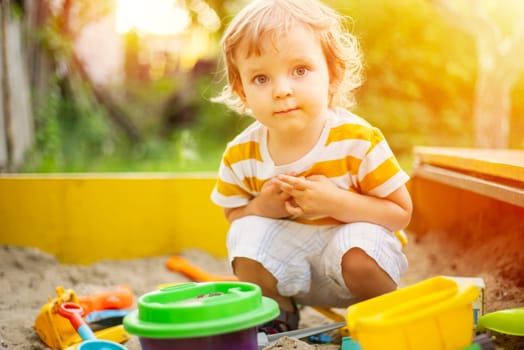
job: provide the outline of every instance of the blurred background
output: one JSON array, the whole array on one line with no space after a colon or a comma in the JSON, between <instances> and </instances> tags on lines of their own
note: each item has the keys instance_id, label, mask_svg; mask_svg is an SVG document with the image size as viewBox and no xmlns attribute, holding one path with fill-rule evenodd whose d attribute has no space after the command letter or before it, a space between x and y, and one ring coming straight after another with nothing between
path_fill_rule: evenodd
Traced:
<instances>
[{"instance_id":1,"label":"blurred background","mask_svg":"<svg viewBox=\"0 0 524 350\"><path fill-rule=\"evenodd\" d=\"M216 171L226 142L254 120L230 111L225 106L209 101L224 85L218 42L226 24L249 0L1 0L0 68L0 170L5 173L94 172L127 172ZM435 146L495 148L524 148L524 6L524 1L511 0L372 0L368 1L326 0L327 4L351 18L347 24L359 39L364 54L365 83L357 92L357 104L354 111L381 129L405 169L411 171L413 146Z\"/></svg>"}]
</instances>

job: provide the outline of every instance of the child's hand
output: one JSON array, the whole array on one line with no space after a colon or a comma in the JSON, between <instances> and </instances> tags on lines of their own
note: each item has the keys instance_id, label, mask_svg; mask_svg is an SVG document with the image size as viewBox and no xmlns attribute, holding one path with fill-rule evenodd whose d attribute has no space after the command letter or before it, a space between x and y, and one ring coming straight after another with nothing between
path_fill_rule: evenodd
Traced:
<instances>
[{"instance_id":1,"label":"child's hand","mask_svg":"<svg viewBox=\"0 0 524 350\"><path fill-rule=\"evenodd\" d=\"M278 185L271 180L264 183L262 187L261 191L259 195L256 199L256 205L261 216L273 218L282 218L290 216L286 208L286 203L290 198L289 194L281 190L279 185Z\"/></svg>"},{"instance_id":2,"label":"child's hand","mask_svg":"<svg viewBox=\"0 0 524 350\"><path fill-rule=\"evenodd\" d=\"M290 197L285 204L286 209L289 215L328 215L328 208L333 206L335 190L339 188L326 177L322 175L313 175L306 178L287 175L280 175L272 181L285 193Z\"/></svg>"}]
</instances>

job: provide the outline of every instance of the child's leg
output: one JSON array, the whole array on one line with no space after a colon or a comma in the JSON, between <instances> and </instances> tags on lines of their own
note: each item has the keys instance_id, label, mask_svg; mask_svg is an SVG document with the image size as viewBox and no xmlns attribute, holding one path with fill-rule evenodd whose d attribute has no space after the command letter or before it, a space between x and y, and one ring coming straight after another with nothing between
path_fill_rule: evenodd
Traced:
<instances>
[{"instance_id":1,"label":"child's leg","mask_svg":"<svg viewBox=\"0 0 524 350\"><path fill-rule=\"evenodd\" d=\"M351 248L343 255L341 263L342 275L345 283L350 292L359 300L363 300L375 297L395 290L397 286L388 274L378 265L376 261L360 248Z\"/></svg>"},{"instance_id":2,"label":"child's leg","mask_svg":"<svg viewBox=\"0 0 524 350\"><path fill-rule=\"evenodd\" d=\"M227 238L227 245L229 257L236 276L242 281L254 283L260 286L264 296L274 299L279 305L281 312L276 319L261 326L259 330L270 333L296 329L299 321L299 313L296 307L295 300L296 295L302 292L307 292L310 286L310 267L309 254L319 256L324 246L317 243L316 229L310 225L299 224L288 220L279 220L255 216L248 216L234 221L230 227Z\"/></svg>"},{"instance_id":3,"label":"child's leg","mask_svg":"<svg viewBox=\"0 0 524 350\"><path fill-rule=\"evenodd\" d=\"M241 281L254 283L260 286L263 295L273 299L279 304L280 309L291 312L296 311L291 298L282 296L278 293L277 286L277 279L266 269L258 262L249 258L237 257L232 262L234 273Z\"/></svg>"},{"instance_id":4,"label":"child's leg","mask_svg":"<svg viewBox=\"0 0 524 350\"><path fill-rule=\"evenodd\" d=\"M400 242L392 232L380 226L368 223L351 223L343 226L332 246L336 250L337 245L343 252L340 262L341 274L344 284L352 295L358 300L363 300L378 296L396 289L400 276L407 267L407 260L402 251L402 246Z\"/></svg>"},{"instance_id":5,"label":"child's leg","mask_svg":"<svg viewBox=\"0 0 524 350\"><path fill-rule=\"evenodd\" d=\"M393 233L383 227L370 223L359 222L328 227L325 231L317 236L317 240L328 240L323 251L318 254L318 258L310 257L312 274L311 287L306 295L299 295L294 299L301 304L331 307L346 307L361 300L377 296L395 289L402 274L407 269L407 260L402 251L402 244Z\"/></svg>"},{"instance_id":6,"label":"child's leg","mask_svg":"<svg viewBox=\"0 0 524 350\"><path fill-rule=\"evenodd\" d=\"M297 309L291 298L280 295L277 289L277 280L268 270L264 268L262 264L249 258L237 257L232 263L235 274L241 281L254 283L260 286L263 295L273 299L279 304L280 314L274 319L259 326L257 331L262 332L267 334L271 334L294 330L298 328L299 321L300 317Z\"/></svg>"}]
</instances>

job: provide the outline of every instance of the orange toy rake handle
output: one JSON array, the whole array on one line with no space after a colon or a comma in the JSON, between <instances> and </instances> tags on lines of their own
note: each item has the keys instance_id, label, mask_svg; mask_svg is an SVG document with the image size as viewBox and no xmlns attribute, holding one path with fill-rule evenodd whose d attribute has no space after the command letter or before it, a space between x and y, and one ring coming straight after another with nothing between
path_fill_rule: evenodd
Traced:
<instances>
[{"instance_id":1,"label":"orange toy rake handle","mask_svg":"<svg viewBox=\"0 0 524 350\"><path fill-rule=\"evenodd\" d=\"M99 291L87 296L79 296L78 301L84 310L86 315L93 311L112 309L122 309L131 307L133 302L133 293L130 287L126 285L120 285L115 290L105 291Z\"/></svg>"},{"instance_id":2,"label":"orange toy rake handle","mask_svg":"<svg viewBox=\"0 0 524 350\"><path fill-rule=\"evenodd\" d=\"M60 305L58 310L60 315L68 319L75 330L80 335L83 340L92 340L97 339L95 335L91 329L87 325L83 318L84 312L83 307L77 304L71 302L67 302Z\"/></svg>"},{"instance_id":3,"label":"orange toy rake handle","mask_svg":"<svg viewBox=\"0 0 524 350\"><path fill-rule=\"evenodd\" d=\"M192 264L188 261L182 257L178 256L173 256L167 259L166 265L170 270L181 273L193 280L197 282L229 281L238 281L237 277L233 276L228 276L209 273L198 267Z\"/></svg>"}]
</instances>

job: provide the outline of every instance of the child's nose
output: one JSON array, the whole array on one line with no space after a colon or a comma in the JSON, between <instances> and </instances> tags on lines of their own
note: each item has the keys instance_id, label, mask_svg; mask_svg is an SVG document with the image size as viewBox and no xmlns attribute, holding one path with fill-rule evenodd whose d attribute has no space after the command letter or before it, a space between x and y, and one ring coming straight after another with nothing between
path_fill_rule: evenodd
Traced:
<instances>
[{"instance_id":1,"label":"child's nose","mask_svg":"<svg viewBox=\"0 0 524 350\"><path fill-rule=\"evenodd\" d=\"M291 84L288 79L283 78L275 80L275 85L273 91L273 97L276 99L284 98L290 96L292 93L292 89Z\"/></svg>"}]
</instances>

